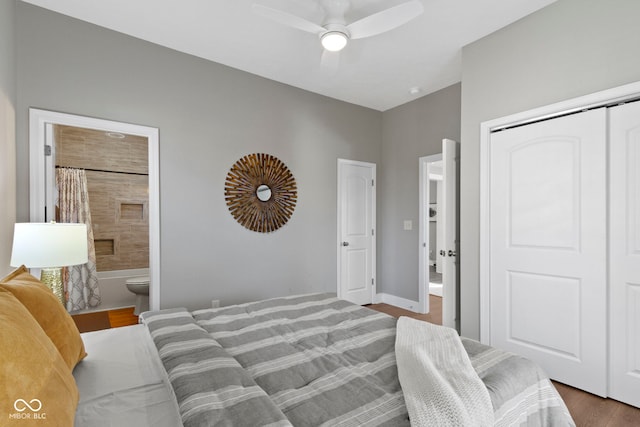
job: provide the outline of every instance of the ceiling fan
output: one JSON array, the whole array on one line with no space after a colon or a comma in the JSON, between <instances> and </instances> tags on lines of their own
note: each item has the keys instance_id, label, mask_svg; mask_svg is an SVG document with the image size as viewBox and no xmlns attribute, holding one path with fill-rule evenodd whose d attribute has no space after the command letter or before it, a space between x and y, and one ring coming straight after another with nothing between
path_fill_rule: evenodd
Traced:
<instances>
[{"instance_id":1,"label":"ceiling fan","mask_svg":"<svg viewBox=\"0 0 640 427\"><path fill-rule=\"evenodd\" d=\"M391 30L408 22L421 14L424 9L420 0L410 0L390 7L364 17L350 23L346 22L345 15L351 5L349 0L321 0L325 14L322 24L316 23L287 11L270 6L259 2L253 3L252 8L254 12L284 25L298 29L318 36L325 51L323 55L323 64L328 57L327 52L337 52L343 49L349 41L374 36Z\"/></svg>"}]
</instances>

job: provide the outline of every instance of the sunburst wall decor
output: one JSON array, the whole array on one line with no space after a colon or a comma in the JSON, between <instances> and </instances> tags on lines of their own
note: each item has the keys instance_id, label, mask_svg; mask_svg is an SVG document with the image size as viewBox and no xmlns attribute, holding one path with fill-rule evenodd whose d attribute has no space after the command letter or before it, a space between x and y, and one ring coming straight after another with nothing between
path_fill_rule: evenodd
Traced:
<instances>
[{"instance_id":1,"label":"sunburst wall decor","mask_svg":"<svg viewBox=\"0 0 640 427\"><path fill-rule=\"evenodd\" d=\"M266 233L277 230L287 222L293 213L297 200L297 189L295 179L285 164L277 158L268 154L260 153L254 153L245 156L238 160L231 168L227 175L225 183L225 200L231 214L241 225L253 231Z\"/></svg>"}]
</instances>

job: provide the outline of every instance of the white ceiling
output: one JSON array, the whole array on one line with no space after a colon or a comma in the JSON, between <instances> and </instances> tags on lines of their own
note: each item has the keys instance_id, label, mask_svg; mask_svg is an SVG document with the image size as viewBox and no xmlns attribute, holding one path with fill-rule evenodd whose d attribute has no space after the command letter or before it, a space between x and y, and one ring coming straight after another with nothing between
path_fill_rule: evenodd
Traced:
<instances>
[{"instance_id":1,"label":"white ceiling","mask_svg":"<svg viewBox=\"0 0 640 427\"><path fill-rule=\"evenodd\" d=\"M381 111L397 106L460 81L461 77L461 48L555 1L551 0L422 0L424 13L403 26L376 36L352 41L340 54L340 62L337 69L322 67L320 61L322 50L317 36L284 26L251 12L251 0L24 0L23 1L142 39L296 87ZM354 20L407 0L352 0L349 18ZM310 5L320 0L270 0L269 4L284 8L292 13L309 16ZM419 92L411 95L410 88L420 88Z\"/></svg>"}]
</instances>

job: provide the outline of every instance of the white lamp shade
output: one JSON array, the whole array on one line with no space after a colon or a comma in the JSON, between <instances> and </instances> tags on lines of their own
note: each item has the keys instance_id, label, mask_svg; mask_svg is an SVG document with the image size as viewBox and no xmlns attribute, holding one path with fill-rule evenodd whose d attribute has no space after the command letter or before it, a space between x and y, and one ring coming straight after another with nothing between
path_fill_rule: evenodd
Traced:
<instances>
[{"instance_id":1,"label":"white lamp shade","mask_svg":"<svg viewBox=\"0 0 640 427\"><path fill-rule=\"evenodd\" d=\"M28 268L48 268L69 266L83 264L88 261L87 229L86 224L65 223L55 223L16 223L14 229L14 235L12 255L10 265L16 267L24 265Z\"/></svg>"}]
</instances>

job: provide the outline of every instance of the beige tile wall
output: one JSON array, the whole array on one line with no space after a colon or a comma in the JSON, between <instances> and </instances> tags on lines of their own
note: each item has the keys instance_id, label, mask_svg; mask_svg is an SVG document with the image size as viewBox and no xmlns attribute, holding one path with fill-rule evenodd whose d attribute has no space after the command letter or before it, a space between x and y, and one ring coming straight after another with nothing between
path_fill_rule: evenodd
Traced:
<instances>
[{"instance_id":1,"label":"beige tile wall","mask_svg":"<svg viewBox=\"0 0 640 427\"><path fill-rule=\"evenodd\" d=\"M82 168L86 170L94 235L98 271L106 271L145 268L149 266L148 189L148 175L147 142L146 138L128 135L121 139L108 137L105 132L57 125L55 129L56 139L56 166Z\"/></svg>"}]
</instances>

